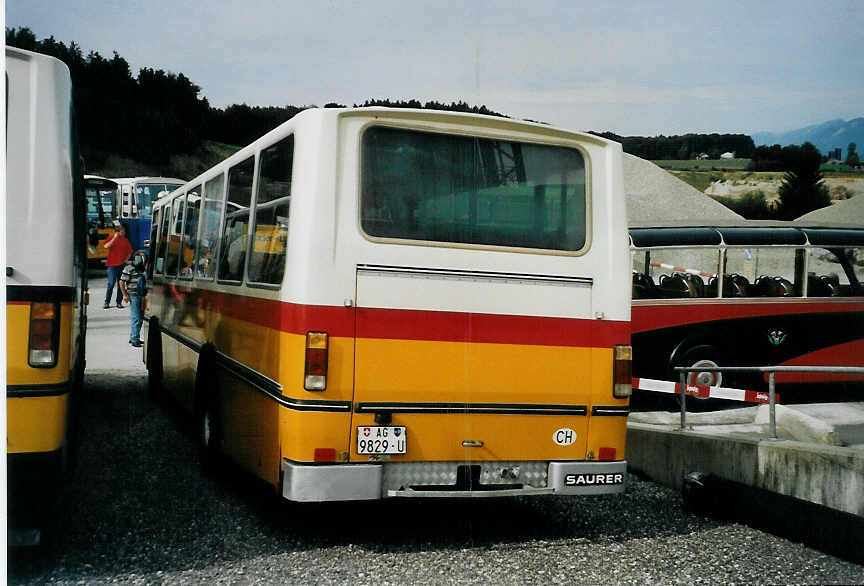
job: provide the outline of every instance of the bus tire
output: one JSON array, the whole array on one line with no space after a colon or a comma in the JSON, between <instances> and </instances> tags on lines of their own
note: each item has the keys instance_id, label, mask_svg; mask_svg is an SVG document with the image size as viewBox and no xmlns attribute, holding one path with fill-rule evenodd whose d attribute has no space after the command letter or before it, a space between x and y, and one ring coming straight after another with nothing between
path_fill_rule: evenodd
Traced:
<instances>
[{"instance_id":1,"label":"bus tire","mask_svg":"<svg viewBox=\"0 0 864 586\"><path fill-rule=\"evenodd\" d=\"M86 366L86 335L80 335L77 343L78 353L73 370L73 389L79 393L83 393L84 389L84 381Z\"/></svg>"},{"instance_id":2,"label":"bus tire","mask_svg":"<svg viewBox=\"0 0 864 586\"><path fill-rule=\"evenodd\" d=\"M146 363L148 374L148 396L152 401L157 402L161 399L163 387L163 372L162 353L161 334L159 330L158 321L151 319L148 330L146 358Z\"/></svg>"},{"instance_id":3,"label":"bus tire","mask_svg":"<svg viewBox=\"0 0 864 586\"><path fill-rule=\"evenodd\" d=\"M202 348L199 358L195 382L195 408L198 440L199 458L202 469L207 475L216 475L220 469L222 457L220 446L221 440L221 432L216 400L218 390L214 374L213 346L206 345Z\"/></svg>"},{"instance_id":4,"label":"bus tire","mask_svg":"<svg viewBox=\"0 0 864 586\"><path fill-rule=\"evenodd\" d=\"M716 346L709 344L697 344L687 349L670 361L669 375L671 380L680 383L681 373L675 371L673 367L690 367L701 366L705 367L728 366L735 366L728 360L726 353ZM729 385L729 377L720 372L687 372L687 385L697 384L708 386L714 386ZM675 395L676 401L680 406L680 395ZM695 402L688 399L688 403L695 406ZM701 399L695 398L698 402Z\"/></svg>"}]
</instances>

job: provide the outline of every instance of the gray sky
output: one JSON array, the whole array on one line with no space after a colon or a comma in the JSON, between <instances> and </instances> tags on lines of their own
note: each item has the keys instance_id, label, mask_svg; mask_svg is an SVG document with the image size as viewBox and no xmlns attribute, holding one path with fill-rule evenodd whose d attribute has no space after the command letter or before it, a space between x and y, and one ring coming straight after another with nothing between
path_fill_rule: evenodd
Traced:
<instances>
[{"instance_id":1,"label":"gray sky","mask_svg":"<svg viewBox=\"0 0 864 586\"><path fill-rule=\"evenodd\" d=\"M6 0L6 27L28 26L40 38L52 35L63 42L76 41L85 53L94 50L109 58L115 50L130 63L134 75L142 66L185 73L213 105L321 105L333 101L349 105L373 98L466 101L515 117L542 120L565 128L648 135L694 132L732 132L783 131L832 119L864 117L864 2L860 0L665 1L501 0L422 1L271 0Z\"/></svg>"}]
</instances>

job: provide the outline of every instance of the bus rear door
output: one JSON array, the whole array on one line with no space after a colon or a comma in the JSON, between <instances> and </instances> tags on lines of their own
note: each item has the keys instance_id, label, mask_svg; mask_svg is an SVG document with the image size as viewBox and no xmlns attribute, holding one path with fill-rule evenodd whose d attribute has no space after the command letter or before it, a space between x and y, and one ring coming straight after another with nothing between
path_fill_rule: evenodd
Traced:
<instances>
[{"instance_id":1,"label":"bus rear door","mask_svg":"<svg viewBox=\"0 0 864 586\"><path fill-rule=\"evenodd\" d=\"M351 460L377 459L379 453L392 461L539 461L584 459L586 452L587 410L592 378L588 328L591 324L591 281L586 279L413 268L362 266L357 271L357 310L354 409ZM381 426L391 426L388 444L364 441L376 438ZM391 436L404 425L407 442Z\"/></svg>"}]
</instances>

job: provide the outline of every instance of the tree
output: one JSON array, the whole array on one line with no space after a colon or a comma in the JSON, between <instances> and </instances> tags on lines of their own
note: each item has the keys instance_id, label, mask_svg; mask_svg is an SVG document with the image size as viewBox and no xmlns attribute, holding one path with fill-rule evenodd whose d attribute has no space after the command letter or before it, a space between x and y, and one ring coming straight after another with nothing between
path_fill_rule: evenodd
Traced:
<instances>
[{"instance_id":1,"label":"tree","mask_svg":"<svg viewBox=\"0 0 864 586\"><path fill-rule=\"evenodd\" d=\"M781 154L786 170L782 183L778 191L780 201L778 213L781 219L792 220L808 212L830 205L830 196L828 188L823 182L823 177L819 169L821 164L821 154L809 141L800 146L787 146L783 148Z\"/></svg>"},{"instance_id":2,"label":"tree","mask_svg":"<svg viewBox=\"0 0 864 586\"><path fill-rule=\"evenodd\" d=\"M137 78L133 78L128 62L115 52L110 60L93 51L86 56L74 41L67 45L51 37L39 41L29 28L6 29L6 44L56 57L69 67L73 88L73 100L77 116L81 152L89 169L100 168L111 154L129 157L145 163L165 165L172 155L193 152L201 143L201 135L210 107L206 99L197 97L201 89L183 75L143 68Z\"/></svg>"},{"instance_id":3,"label":"tree","mask_svg":"<svg viewBox=\"0 0 864 586\"><path fill-rule=\"evenodd\" d=\"M860 162L859 157L856 151L857 146L855 142L851 142L848 146L847 152L847 156L845 160L845 164L851 166L857 166Z\"/></svg>"}]
</instances>

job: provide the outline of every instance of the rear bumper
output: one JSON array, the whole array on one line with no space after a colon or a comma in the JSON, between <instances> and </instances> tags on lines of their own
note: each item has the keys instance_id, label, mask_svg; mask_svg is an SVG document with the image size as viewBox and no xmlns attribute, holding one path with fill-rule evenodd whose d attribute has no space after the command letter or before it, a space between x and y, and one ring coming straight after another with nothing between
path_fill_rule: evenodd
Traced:
<instances>
[{"instance_id":1,"label":"rear bumper","mask_svg":"<svg viewBox=\"0 0 864 586\"><path fill-rule=\"evenodd\" d=\"M418 463L308 464L284 461L282 468L282 496L288 500L306 502L365 500L400 497L405 498L472 498L544 495L590 495L623 493L626 487L627 461L597 462L578 461L554 462L440 462Z\"/></svg>"},{"instance_id":2,"label":"rear bumper","mask_svg":"<svg viewBox=\"0 0 864 586\"><path fill-rule=\"evenodd\" d=\"M13 453L7 455L8 489L8 522L10 527L19 528L42 527L53 513L63 478L64 462L64 450L36 453Z\"/></svg>"}]
</instances>

